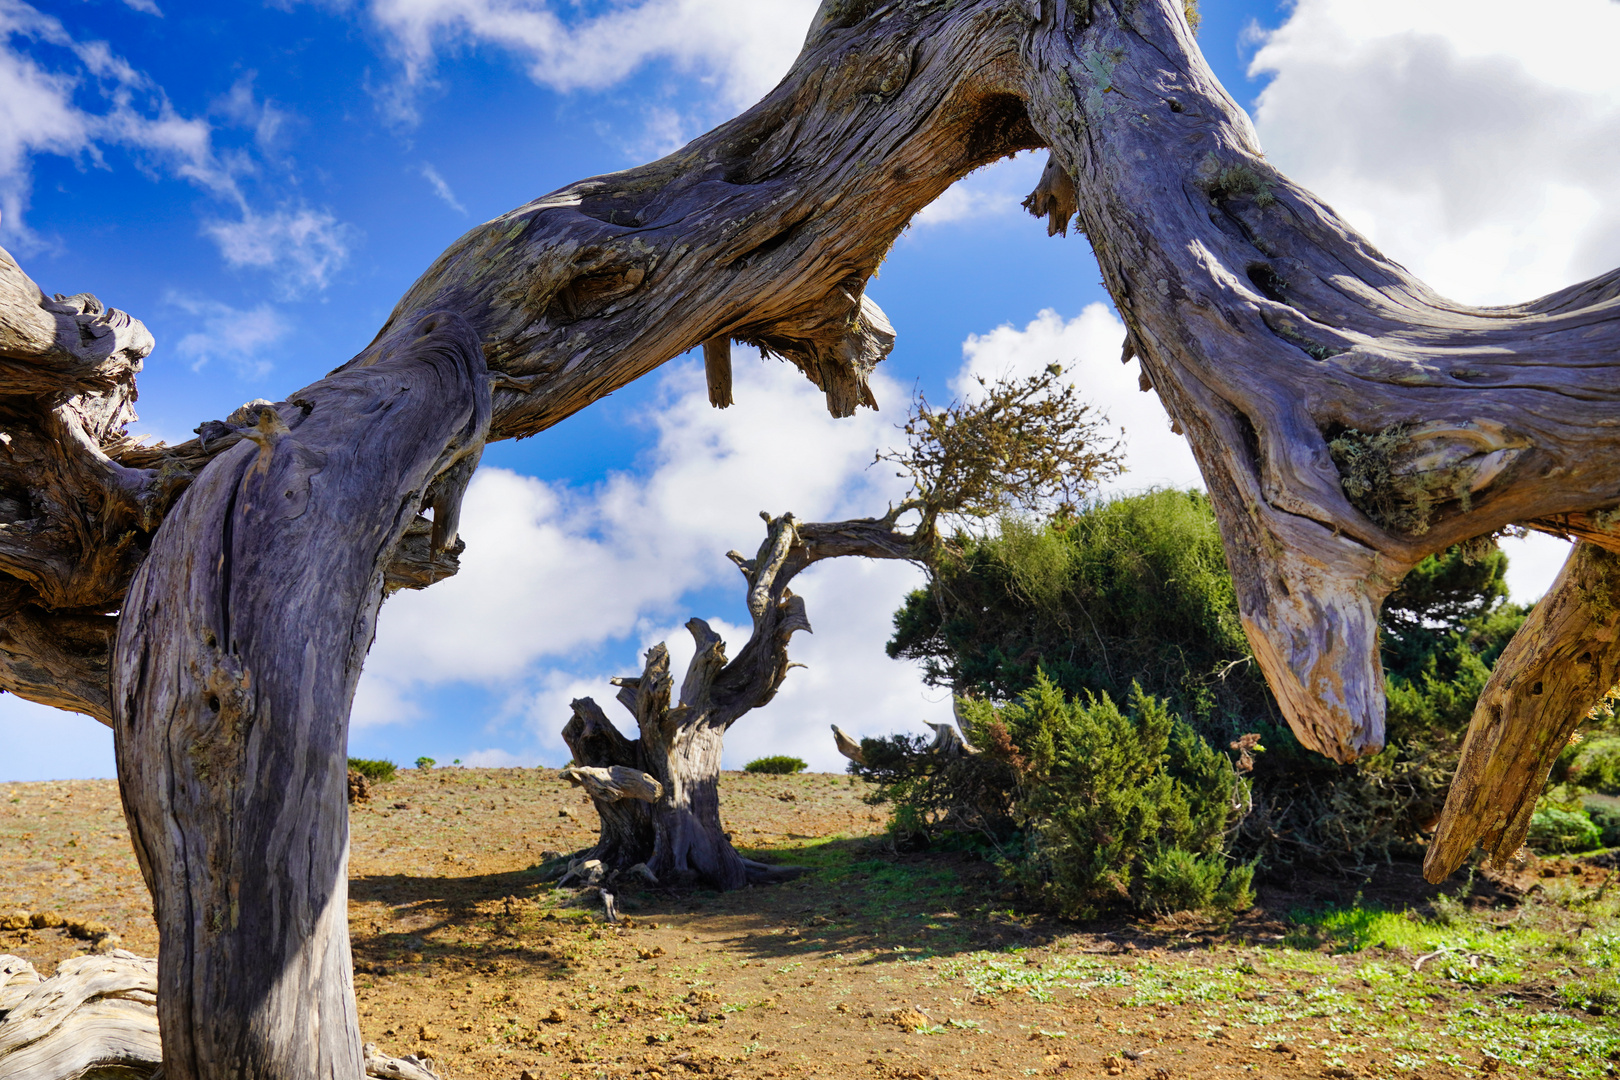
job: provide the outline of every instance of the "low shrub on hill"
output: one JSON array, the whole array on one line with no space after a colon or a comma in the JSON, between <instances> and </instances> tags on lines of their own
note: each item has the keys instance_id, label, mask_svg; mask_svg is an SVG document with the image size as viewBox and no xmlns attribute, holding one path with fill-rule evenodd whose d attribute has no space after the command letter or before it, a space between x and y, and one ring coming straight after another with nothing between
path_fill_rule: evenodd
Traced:
<instances>
[{"instance_id":1,"label":"low shrub on hill","mask_svg":"<svg viewBox=\"0 0 1620 1080\"><path fill-rule=\"evenodd\" d=\"M809 767L806 761L795 757L784 755L772 755L753 760L743 767L747 773L774 775L792 775L803 771Z\"/></svg>"},{"instance_id":2,"label":"low shrub on hill","mask_svg":"<svg viewBox=\"0 0 1620 1080\"><path fill-rule=\"evenodd\" d=\"M394 762L383 759L363 759L350 757L348 761L348 769L355 771L375 782L385 782L394 780L398 766Z\"/></svg>"}]
</instances>

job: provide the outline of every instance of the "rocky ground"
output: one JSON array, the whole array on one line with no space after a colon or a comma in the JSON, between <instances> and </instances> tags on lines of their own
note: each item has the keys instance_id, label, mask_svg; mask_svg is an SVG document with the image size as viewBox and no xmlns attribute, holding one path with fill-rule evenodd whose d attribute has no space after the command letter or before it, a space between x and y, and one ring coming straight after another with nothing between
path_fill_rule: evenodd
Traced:
<instances>
[{"instance_id":1,"label":"rocky ground","mask_svg":"<svg viewBox=\"0 0 1620 1080\"><path fill-rule=\"evenodd\" d=\"M451 1077L870 1077L897 1080L984 1076L1289 1077L1608 1076L1620 1060L1620 926L1606 858L1537 862L1512 879L1459 881L1441 896L1402 866L1364 882L1297 882L1263 891L1257 909L1226 925L1188 916L1076 927L1023 911L990 865L962 853L897 854L884 842L882 817L845 776L724 777L722 802L736 843L754 857L810 868L793 883L723 894L649 889L623 895L624 923L606 924L594 897L544 885L533 869L546 853L574 851L592 841L595 817L588 801L549 770L406 770L354 808L350 917L363 1031L389 1053L425 1052ZM155 956L155 929L111 781L0 784L0 952L22 955L44 972L73 953L117 947Z\"/></svg>"}]
</instances>

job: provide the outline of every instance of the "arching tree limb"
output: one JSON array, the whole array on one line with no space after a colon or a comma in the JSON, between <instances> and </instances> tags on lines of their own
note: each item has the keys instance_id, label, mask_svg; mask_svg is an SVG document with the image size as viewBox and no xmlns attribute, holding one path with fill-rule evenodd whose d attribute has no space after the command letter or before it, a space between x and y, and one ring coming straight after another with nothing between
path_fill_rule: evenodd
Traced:
<instances>
[{"instance_id":1,"label":"arching tree limb","mask_svg":"<svg viewBox=\"0 0 1620 1080\"><path fill-rule=\"evenodd\" d=\"M300 391L288 406L264 407L241 441L208 465L164 522L126 598L113 661L113 712L121 787L136 853L153 896L160 937L159 998L167 1080L360 1076L364 1060L352 993L346 905L347 821L345 759L349 708L383 595L385 572L419 507L435 505L435 547L451 543L460 490L481 450L489 418L488 381L477 339L464 319L443 313L420 318L363 367L350 367Z\"/></svg>"}]
</instances>

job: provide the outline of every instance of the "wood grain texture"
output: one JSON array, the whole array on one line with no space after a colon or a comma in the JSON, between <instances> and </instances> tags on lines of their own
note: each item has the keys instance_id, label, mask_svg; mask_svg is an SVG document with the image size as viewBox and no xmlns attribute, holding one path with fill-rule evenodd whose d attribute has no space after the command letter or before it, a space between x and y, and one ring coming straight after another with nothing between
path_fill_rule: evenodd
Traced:
<instances>
[{"instance_id":1,"label":"wood grain texture","mask_svg":"<svg viewBox=\"0 0 1620 1080\"><path fill-rule=\"evenodd\" d=\"M1461 866L1478 841L1494 861L1505 864L1525 842L1538 797L1554 763L1583 719L1620 679L1620 556L1583 541L1576 545L1557 580L1508 645L1481 694L1463 746L1458 770L1423 866L1429 881L1440 882Z\"/></svg>"},{"instance_id":2,"label":"wood grain texture","mask_svg":"<svg viewBox=\"0 0 1620 1080\"><path fill-rule=\"evenodd\" d=\"M161 1056L155 1001L157 986L157 962L119 949L108 954L76 957L62 962L52 978L0 987L0 1080L73 1080L92 1070L124 1070L129 1078L152 1076ZM0 957L1 971L17 957Z\"/></svg>"},{"instance_id":3,"label":"wood grain texture","mask_svg":"<svg viewBox=\"0 0 1620 1080\"><path fill-rule=\"evenodd\" d=\"M460 490L445 478L466 478L481 449L489 415L488 380L476 337L464 319L441 312L425 316L366 367L349 367L297 393L289 404L263 408L244 438L205 468L164 522L128 594L113 658L113 712L121 788L137 856L153 896L160 937L160 1010L167 1080L359 1077L363 1066L348 947L346 752L348 711L383 593L386 568L419 508L432 503L436 530L455 519Z\"/></svg>"},{"instance_id":4,"label":"wood grain texture","mask_svg":"<svg viewBox=\"0 0 1620 1080\"><path fill-rule=\"evenodd\" d=\"M77 957L61 962L52 978L42 980L30 964L18 957L0 955L0 1080L77 1080L86 1076L104 1080L160 1080L162 1059L157 1005L158 962L118 949L106 954ZM439 1080L432 1061L411 1054L399 1059L381 1053L374 1043L362 1048L365 1075L390 1080Z\"/></svg>"}]
</instances>

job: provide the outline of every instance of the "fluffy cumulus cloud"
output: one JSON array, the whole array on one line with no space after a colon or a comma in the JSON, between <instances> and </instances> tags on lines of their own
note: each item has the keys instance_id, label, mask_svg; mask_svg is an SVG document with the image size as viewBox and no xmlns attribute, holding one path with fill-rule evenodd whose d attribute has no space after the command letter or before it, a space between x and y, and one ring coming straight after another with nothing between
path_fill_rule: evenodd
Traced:
<instances>
[{"instance_id":1,"label":"fluffy cumulus cloud","mask_svg":"<svg viewBox=\"0 0 1620 1080\"><path fill-rule=\"evenodd\" d=\"M1105 493L1137 491L1152 487L1202 487L1202 480L1185 438L1171 431L1169 419L1155 393L1139 390L1139 364L1119 362L1125 327L1109 307L1096 302L1068 321L1051 309L1043 310L1020 330L1008 323L982 335L970 335L964 347L964 364L951 386L958 396L971 399L983 381L1037 374L1053 362L1059 363L1085 400L1108 419L1106 427L1118 436L1126 471L1104 484Z\"/></svg>"},{"instance_id":2,"label":"fluffy cumulus cloud","mask_svg":"<svg viewBox=\"0 0 1620 1080\"><path fill-rule=\"evenodd\" d=\"M713 87L721 105L732 111L754 102L783 76L800 48L818 0L654 0L606 5L594 15L581 12L582 5L554 0L370 0L369 15L386 34L402 70L402 82L388 104L401 120L413 119L412 91L431 79L438 56L463 44L491 45L521 58L534 82L561 91L602 89L623 79L650 62L663 60Z\"/></svg>"},{"instance_id":3,"label":"fluffy cumulus cloud","mask_svg":"<svg viewBox=\"0 0 1620 1080\"><path fill-rule=\"evenodd\" d=\"M356 725L411 719L420 694L463 681L493 692L531 730L532 752L555 760L569 699L589 693L616 711L607 677L630 672L593 658L600 647L667 640L678 661L691 650L682 623L692 615L708 618L736 650L748 635L708 610L689 608L689 595L737 588L741 578L724 553L731 548L752 552L763 535L761 509L820 521L879 512L901 492L891 470L869 468L875 448L892 440L894 416L866 411L844 421L827 416L822 395L786 364L758 361L739 349L735 372L736 406L722 412L710 408L700 366L691 361L674 364L662 378L660 403L650 414L657 438L644 463L593 488L576 489L499 469L481 469L469 490L461 530L469 545L459 575L424 592L398 594L387 602L356 702ZM802 731L806 754L827 741L826 723L858 713L862 698L919 717L928 705L914 669L883 655L891 614L918 576L909 567L814 567L795 582L819 634L800 637L793 652L810 670L795 670L781 696L767 709L738 725L736 747L753 745L743 728L779 733ZM903 407L905 393L880 377L874 389L894 410ZM813 692L823 682L838 689L830 696Z\"/></svg>"},{"instance_id":4,"label":"fluffy cumulus cloud","mask_svg":"<svg viewBox=\"0 0 1620 1080\"><path fill-rule=\"evenodd\" d=\"M1253 70L1272 79L1255 104L1255 126L1273 162L1321 196L1372 241L1443 293L1464 302L1489 304L1527 300L1620 265L1620 81L1614 78L1614 57L1620 49L1620 5L1608 0L1555 0L1530 10L1506 5L1486 9L1468 0L1299 0L1285 24L1260 35ZM1568 550L1563 541L1537 537L1507 543L1514 596L1532 600L1550 585Z\"/></svg>"},{"instance_id":5,"label":"fluffy cumulus cloud","mask_svg":"<svg viewBox=\"0 0 1620 1080\"><path fill-rule=\"evenodd\" d=\"M1254 110L1257 130L1274 163L1322 196L1381 247L1446 294L1465 302L1496 303L1530 299L1620 264L1620 85L1614 77L1614 57L1620 49L1620 5L1608 0L1557 0L1529 9L1501 6L1490 10L1468 0L1299 0L1287 22L1266 36L1252 63L1255 73L1272 77Z\"/></svg>"}]
</instances>

